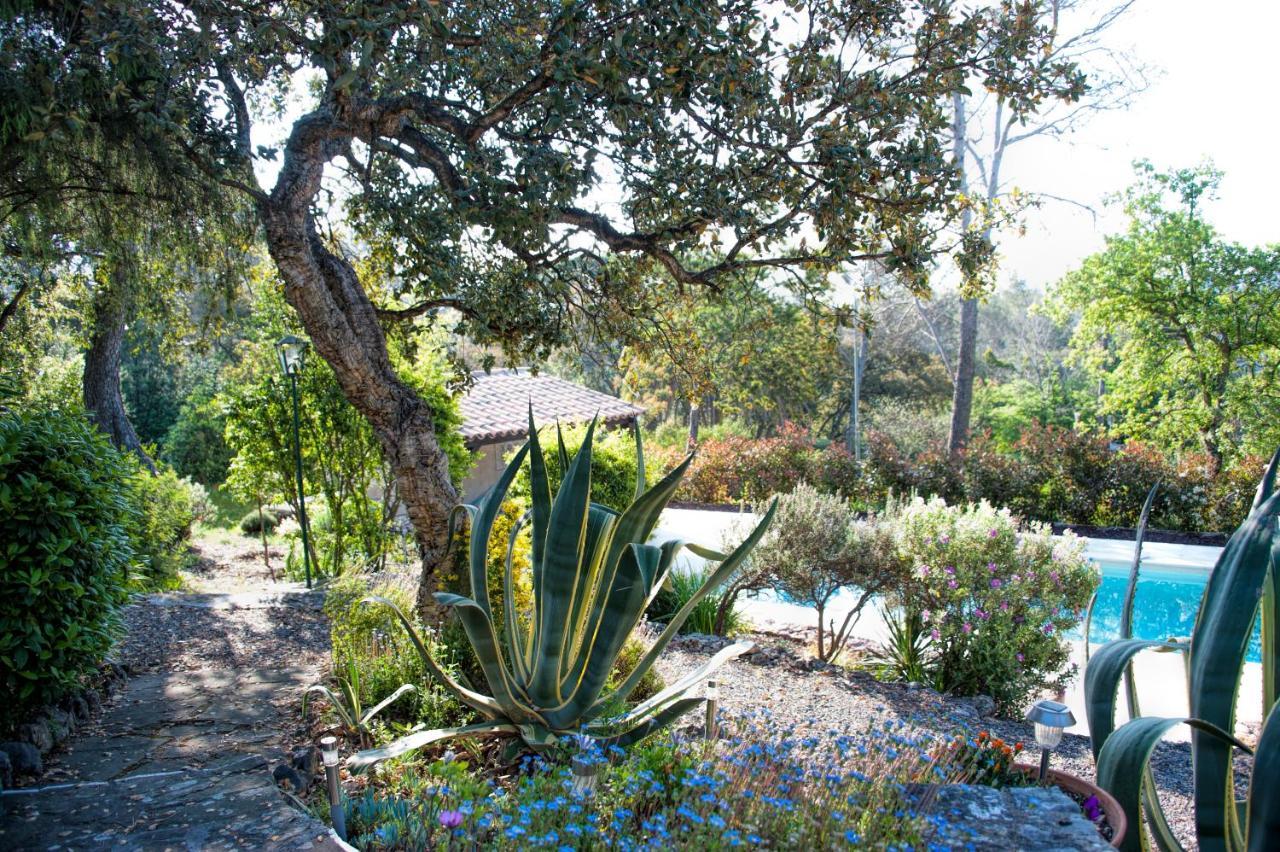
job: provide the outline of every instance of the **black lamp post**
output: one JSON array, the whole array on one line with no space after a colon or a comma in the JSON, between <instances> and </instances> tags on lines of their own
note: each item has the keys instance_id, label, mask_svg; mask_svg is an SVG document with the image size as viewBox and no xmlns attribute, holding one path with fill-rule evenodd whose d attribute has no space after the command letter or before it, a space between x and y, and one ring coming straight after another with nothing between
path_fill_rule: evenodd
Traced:
<instances>
[{"instance_id":1,"label":"black lamp post","mask_svg":"<svg viewBox=\"0 0 1280 852\"><path fill-rule=\"evenodd\" d=\"M304 564L307 589L312 587L310 557L309 526L306 514L300 438L300 411L297 379L303 365L305 353L308 343L294 336L290 335L283 338L276 344L281 366L286 376L290 378L292 401L294 448L296 483L298 502L299 522L303 538Z\"/></svg>"}]
</instances>

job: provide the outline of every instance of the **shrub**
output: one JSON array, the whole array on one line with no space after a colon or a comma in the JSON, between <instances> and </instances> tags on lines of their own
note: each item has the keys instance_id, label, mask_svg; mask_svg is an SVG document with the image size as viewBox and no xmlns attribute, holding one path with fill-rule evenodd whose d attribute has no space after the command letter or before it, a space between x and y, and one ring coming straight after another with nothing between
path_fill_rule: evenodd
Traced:
<instances>
[{"instance_id":1,"label":"shrub","mask_svg":"<svg viewBox=\"0 0 1280 852\"><path fill-rule=\"evenodd\" d=\"M438 726L456 725L469 720L473 715L430 679L420 658L409 642L394 614L388 608L359 603L366 595L375 594L393 601L405 612L412 612L412 597L407 590L390 582L371 584L366 576L350 575L329 581L323 608L329 619L334 676L345 679L356 689L360 703L366 708L374 706L408 682L418 688L389 706L381 715L387 719ZM438 648L430 633L419 626L419 633Z\"/></svg>"},{"instance_id":2,"label":"shrub","mask_svg":"<svg viewBox=\"0 0 1280 852\"><path fill-rule=\"evenodd\" d=\"M891 530L874 519L856 520L846 502L839 497L822 494L804 483L778 498L777 526L763 539L754 556L780 593L791 600L817 609L817 658L829 662L840 653L863 609L873 596L899 588L906 575L906 562L898 555ZM851 592L857 597L841 620L828 620L831 603L839 592Z\"/></svg>"},{"instance_id":3,"label":"shrub","mask_svg":"<svg viewBox=\"0 0 1280 852\"><path fill-rule=\"evenodd\" d=\"M253 510L246 514L239 522L239 528L244 535L258 535L265 529L268 534L273 534L278 526L279 520L275 514L266 508L260 511Z\"/></svg>"},{"instance_id":4,"label":"shrub","mask_svg":"<svg viewBox=\"0 0 1280 852\"><path fill-rule=\"evenodd\" d=\"M178 584L178 571L182 567L187 551L186 545L196 518L196 510L192 488L171 469L159 464L154 474L135 464L136 470L130 478L131 500L137 508L136 523L130 528L142 573L135 579L144 589L171 588Z\"/></svg>"},{"instance_id":5,"label":"shrub","mask_svg":"<svg viewBox=\"0 0 1280 852\"><path fill-rule=\"evenodd\" d=\"M909 611L918 613L930 635L936 687L965 695L988 694L1003 713L1016 713L1029 695L1042 688L1062 688L1075 669L1066 669L1070 645L1061 635L1076 625L1100 578L1083 556L1081 543L1069 535L1057 542L1043 525L1020 529L1008 510L996 510L986 503L951 506L940 499L917 500L892 508L890 516L898 531L899 546L913 568L897 599Z\"/></svg>"},{"instance_id":6,"label":"shrub","mask_svg":"<svg viewBox=\"0 0 1280 852\"><path fill-rule=\"evenodd\" d=\"M673 571L649 605L645 615L650 621L665 624L698 592L710 577L711 566L691 570ZM725 591L715 591L698 600L679 632L726 636L734 635L742 631L745 626L745 620L732 604L725 610L724 617L720 618L721 605Z\"/></svg>"},{"instance_id":7,"label":"shrub","mask_svg":"<svg viewBox=\"0 0 1280 852\"><path fill-rule=\"evenodd\" d=\"M72 412L0 409L0 592L0 693L0 725L9 725L33 708L56 699L94 669L109 648L118 628L117 608L124 603L132 564L138 557L131 531L141 523L129 486L135 469L83 416Z\"/></svg>"},{"instance_id":8,"label":"shrub","mask_svg":"<svg viewBox=\"0 0 1280 852\"><path fill-rule=\"evenodd\" d=\"M591 495L593 501L619 511L629 506L635 496L637 471L636 450L633 430L616 429L599 434L593 441L591 472ZM558 452L555 451L553 430L542 430L547 447L546 464L549 486L552 494L558 489L564 474ZM528 505L530 492L529 471L527 466L520 470L510 488L509 498L519 504L521 514ZM570 459L576 454L586 435L586 426L580 425L562 429L566 449ZM661 471L647 471L647 481L655 481L652 475ZM506 538L501 542L505 552Z\"/></svg>"}]
</instances>

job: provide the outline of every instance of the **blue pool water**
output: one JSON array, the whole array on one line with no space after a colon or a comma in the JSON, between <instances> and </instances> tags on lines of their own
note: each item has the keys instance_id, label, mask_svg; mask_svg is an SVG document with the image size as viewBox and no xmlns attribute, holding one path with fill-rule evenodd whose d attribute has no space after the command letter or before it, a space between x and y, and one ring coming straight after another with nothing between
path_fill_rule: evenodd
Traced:
<instances>
[{"instance_id":1,"label":"blue pool water","mask_svg":"<svg viewBox=\"0 0 1280 852\"><path fill-rule=\"evenodd\" d=\"M1207 572L1144 566L1141 571L1134 604L1133 633L1135 637L1154 640L1190 636L1208 577ZM1119 617L1128 580L1130 565L1098 561L1103 576L1095 606L1090 636L1091 643L1098 644L1117 638L1119 633ZM1255 624L1247 659L1251 662L1261 662L1259 627Z\"/></svg>"}]
</instances>

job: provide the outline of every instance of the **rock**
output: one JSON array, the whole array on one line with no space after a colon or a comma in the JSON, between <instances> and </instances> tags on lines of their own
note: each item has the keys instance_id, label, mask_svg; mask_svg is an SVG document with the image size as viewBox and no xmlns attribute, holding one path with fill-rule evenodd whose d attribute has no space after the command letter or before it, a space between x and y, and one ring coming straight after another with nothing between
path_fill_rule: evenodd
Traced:
<instances>
[{"instance_id":1,"label":"rock","mask_svg":"<svg viewBox=\"0 0 1280 852\"><path fill-rule=\"evenodd\" d=\"M924 686L921 682L917 681L911 681L906 684L906 690L909 692L915 692L921 690Z\"/></svg>"},{"instance_id":2,"label":"rock","mask_svg":"<svg viewBox=\"0 0 1280 852\"><path fill-rule=\"evenodd\" d=\"M31 745L40 753L46 752L52 748L54 743L53 738L48 726L44 720L19 724L15 730L16 738L20 741Z\"/></svg>"},{"instance_id":3,"label":"rock","mask_svg":"<svg viewBox=\"0 0 1280 852\"><path fill-rule=\"evenodd\" d=\"M13 769L11 760L7 752L0 751L0 790L13 787Z\"/></svg>"},{"instance_id":4,"label":"rock","mask_svg":"<svg viewBox=\"0 0 1280 852\"><path fill-rule=\"evenodd\" d=\"M993 716L996 710L996 703L994 699L986 695L978 695L970 698L969 700L976 714L981 718L987 718Z\"/></svg>"},{"instance_id":5,"label":"rock","mask_svg":"<svg viewBox=\"0 0 1280 852\"><path fill-rule=\"evenodd\" d=\"M0 743L0 753L4 754L4 758L13 776L24 774L38 776L43 773L43 767L41 753L36 747L26 742L11 741Z\"/></svg>"},{"instance_id":6,"label":"rock","mask_svg":"<svg viewBox=\"0 0 1280 852\"><path fill-rule=\"evenodd\" d=\"M83 694L76 693L68 696L61 701L60 708L69 714L73 726L77 727L90 720L89 704ZM86 690L85 695L92 691Z\"/></svg>"},{"instance_id":7,"label":"rock","mask_svg":"<svg viewBox=\"0 0 1280 852\"><path fill-rule=\"evenodd\" d=\"M74 720L71 713L57 708L50 708L46 714L46 723L54 745L60 745L69 737L74 730Z\"/></svg>"},{"instance_id":8,"label":"rock","mask_svg":"<svg viewBox=\"0 0 1280 852\"><path fill-rule=\"evenodd\" d=\"M299 793L303 792L308 785L306 779L292 767L286 764L280 764L273 771L273 779L280 788L288 792Z\"/></svg>"},{"instance_id":9,"label":"rock","mask_svg":"<svg viewBox=\"0 0 1280 852\"><path fill-rule=\"evenodd\" d=\"M1101 852L1112 849L1101 837L1095 826L1082 813L1077 803L1056 787L1030 787L1001 789L972 785L945 785L936 788L936 797L931 808L936 836L928 839L941 845L984 852L1000 850L1080 850L1084 852Z\"/></svg>"},{"instance_id":10,"label":"rock","mask_svg":"<svg viewBox=\"0 0 1280 852\"><path fill-rule=\"evenodd\" d=\"M101 709L101 703L102 699L100 693L95 689L87 689L83 695L90 718L97 715Z\"/></svg>"},{"instance_id":11,"label":"rock","mask_svg":"<svg viewBox=\"0 0 1280 852\"><path fill-rule=\"evenodd\" d=\"M321 759L320 751L314 744L294 749L290 761L292 767L302 779L304 789L310 786L311 781L320 773Z\"/></svg>"}]
</instances>

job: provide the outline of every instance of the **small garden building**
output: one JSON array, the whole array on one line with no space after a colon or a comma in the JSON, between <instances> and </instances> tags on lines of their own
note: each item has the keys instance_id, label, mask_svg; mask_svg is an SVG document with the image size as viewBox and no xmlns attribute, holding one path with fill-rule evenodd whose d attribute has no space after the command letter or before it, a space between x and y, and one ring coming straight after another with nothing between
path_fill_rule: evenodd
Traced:
<instances>
[{"instance_id":1,"label":"small garden building","mask_svg":"<svg viewBox=\"0 0 1280 852\"><path fill-rule=\"evenodd\" d=\"M473 373L474 384L460 402L463 423L461 430L467 446L478 454L476 465L462 486L462 495L468 499L476 497L495 483L504 468L504 457L524 440L527 434L529 406L531 402L537 425L581 423L598 416L600 427L615 428L632 425L644 409L613 396L592 390L576 383L545 374L535 375L523 369L514 368Z\"/></svg>"}]
</instances>

